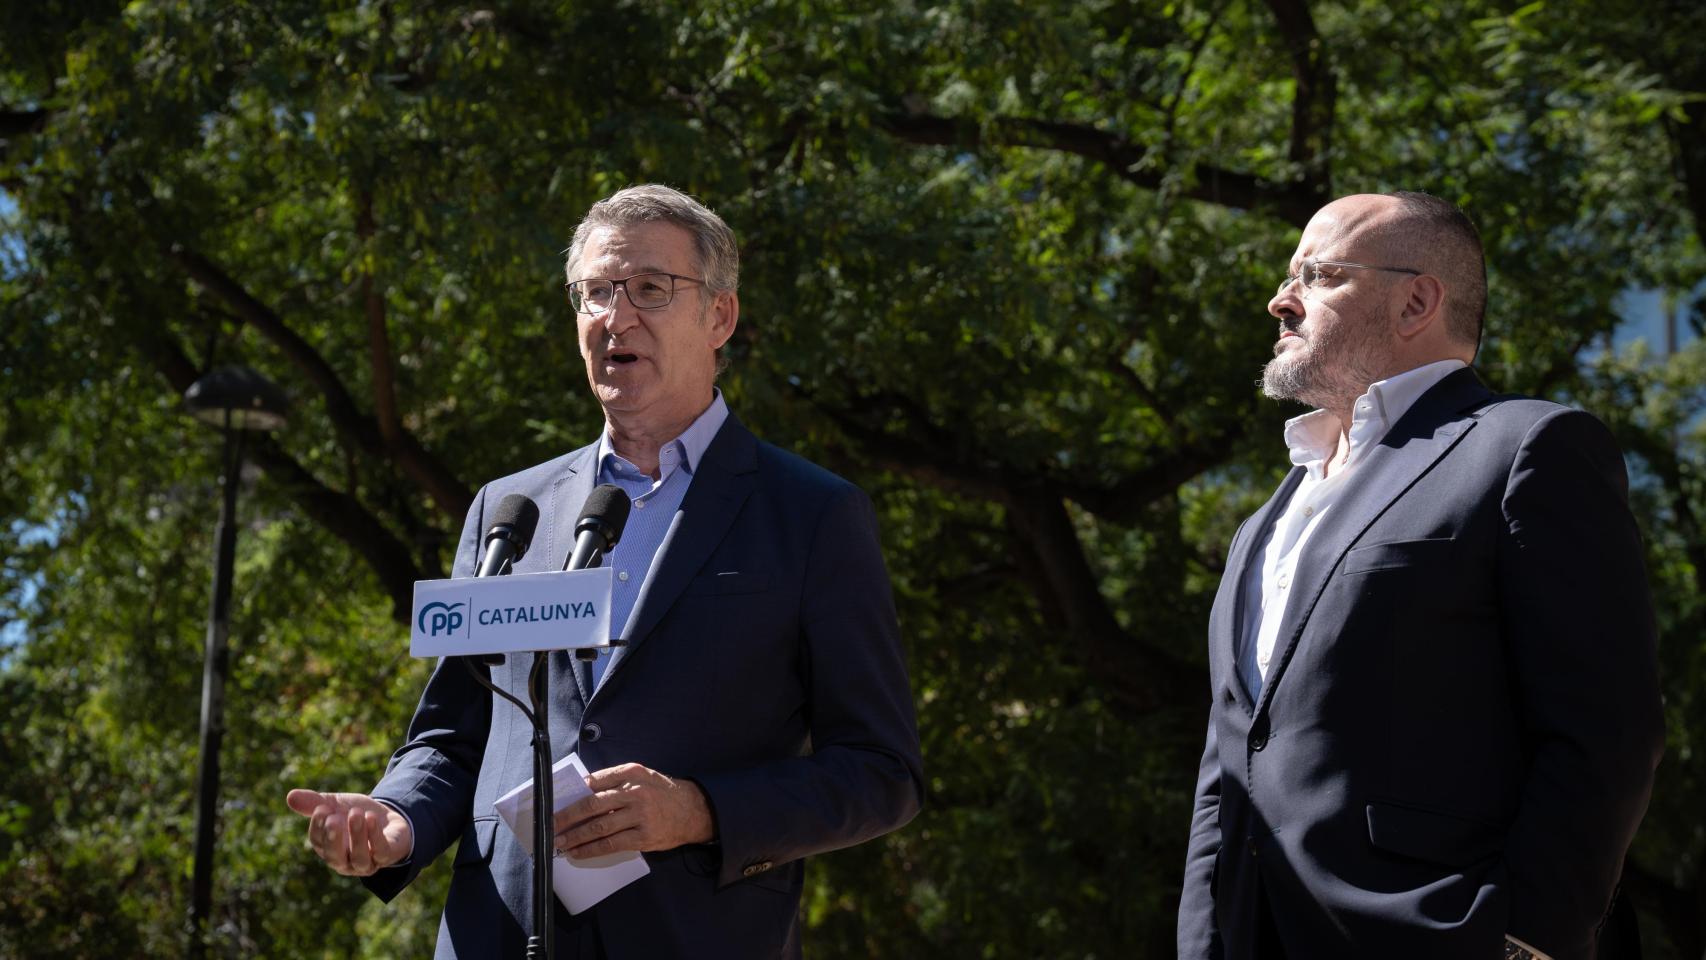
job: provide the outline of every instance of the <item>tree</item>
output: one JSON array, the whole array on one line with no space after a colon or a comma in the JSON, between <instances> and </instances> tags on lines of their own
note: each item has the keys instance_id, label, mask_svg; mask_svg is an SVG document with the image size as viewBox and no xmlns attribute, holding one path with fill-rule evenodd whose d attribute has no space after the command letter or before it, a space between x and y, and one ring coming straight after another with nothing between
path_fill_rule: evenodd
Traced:
<instances>
[{"instance_id":1,"label":"tree","mask_svg":"<svg viewBox=\"0 0 1706 960\"><path fill-rule=\"evenodd\" d=\"M724 391L754 429L855 479L876 498L909 645L932 790L925 816L899 835L815 862L805 913L816 955L1168 955L1202 710L1202 626L1234 527L1279 479L1278 408L1252 386L1272 338L1264 305L1309 214L1332 195L1420 187L1466 204L1488 240L1494 294L1481 370L1496 386L1579 400L1613 421L1633 455L1662 616L1674 744L1629 884L1654 936L1700 956L1693 754L1701 610L1699 370L1691 352L1658 367L1629 356L1592 361L1630 284L1684 291L1701 275L1698 70L1682 4L1642 18L1590 4L1158 3L550 3L57 4L7 10L0 64L0 185L15 204L1 247L4 515L19 538L3 550L11 650L0 672L0 762L21 773L0 794L0 862L9 877L0 946L88 954L115 925L153 952L173 952L184 897L202 590L214 491L214 443L176 412L176 396L213 362L247 361L295 392L292 429L259 446L238 578L238 646L220 882L221 936L242 952L416 953L431 937L443 876L387 909L310 863L279 795L298 780L364 790L399 737L425 668L406 659L396 619L415 579L440 575L477 484L587 441L597 428L558 288L559 252L588 203L630 181L663 180L698 193L735 225L745 253L744 313Z\"/></svg>"}]
</instances>

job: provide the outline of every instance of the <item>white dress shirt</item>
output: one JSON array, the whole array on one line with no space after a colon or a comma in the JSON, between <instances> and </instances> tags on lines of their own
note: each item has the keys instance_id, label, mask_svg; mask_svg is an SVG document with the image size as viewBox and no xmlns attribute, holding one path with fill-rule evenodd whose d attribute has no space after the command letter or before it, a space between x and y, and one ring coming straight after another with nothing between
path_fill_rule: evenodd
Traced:
<instances>
[{"instance_id":1,"label":"white dress shirt","mask_svg":"<svg viewBox=\"0 0 1706 960\"><path fill-rule=\"evenodd\" d=\"M1327 474L1326 465L1336 452L1340 437L1340 423L1332 413L1320 409L1288 421L1283 432L1293 464L1305 467L1307 472L1261 545L1261 565L1244 577L1244 617L1237 658L1238 673L1253 701L1259 700L1295 578L1297 563L1309 538L1355 476L1355 467L1422 395L1448 375L1467 365L1456 359L1433 362L1370 385L1354 406L1347 459Z\"/></svg>"},{"instance_id":2,"label":"white dress shirt","mask_svg":"<svg viewBox=\"0 0 1706 960\"><path fill-rule=\"evenodd\" d=\"M1328 474L1325 467L1336 452L1340 436L1338 420L1326 410L1317 410L1286 422L1284 433L1293 464L1305 467L1307 472L1263 544L1261 566L1246 575L1243 586L1245 615L1237 659L1238 673L1252 699L1259 701L1303 548L1325 515L1353 481L1354 468L1423 394L1448 375L1467 365L1458 359L1433 362L1373 384L1354 404L1347 459ZM1547 954L1507 934L1506 941L1529 952L1535 960L1552 960Z\"/></svg>"}]
</instances>

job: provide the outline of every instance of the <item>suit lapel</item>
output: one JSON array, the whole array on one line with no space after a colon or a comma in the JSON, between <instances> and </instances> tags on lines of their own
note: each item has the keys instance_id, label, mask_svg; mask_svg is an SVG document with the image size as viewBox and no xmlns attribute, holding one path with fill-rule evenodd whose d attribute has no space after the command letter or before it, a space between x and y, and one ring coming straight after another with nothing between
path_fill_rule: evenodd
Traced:
<instances>
[{"instance_id":1,"label":"suit lapel","mask_svg":"<svg viewBox=\"0 0 1706 960\"><path fill-rule=\"evenodd\" d=\"M1363 533L1476 425L1469 413L1493 396L1469 367L1447 376L1422 396L1356 468L1357 475L1308 539L1298 563L1291 601L1286 607L1276 645L1280 645L1278 662L1264 684L1259 708L1265 710L1290 661L1310 614L1343 555L1359 540Z\"/></svg>"},{"instance_id":2,"label":"suit lapel","mask_svg":"<svg viewBox=\"0 0 1706 960\"><path fill-rule=\"evenodd\" d=\"M756 481L757 441L731 412L703 455L681 504L660 546L645 584L621 635L626 644L615 651L600 686L607 685L649 635L725 536Z\"/></svg>"},{"instance_id":3,"label":"suit lapel","mask_svg":"<svg viewBox=\"0 0 1706 960\"><path fill-rule=\"evenodd\" d=\"M1259 561L1260 553L1257 548L1265 543L1278 514L1283 511L1307 472L1304 467L1294 467L1266 503L1243 526L1243 535L1237 541L1226 568L1230 593L1231 615L1220 618L1218 635L1210 639L1217 653L1229 667L1225 674L1236 700L1247 714L1254 712L1254 704L1238 674L1237 659L1240 640L1244 635L1246 618L1245 589L1250 563Z\"/></svg>"},{"instance_id":4,"label":"suit lapel","mask_svg":"<svg viewBox=\"0 0 1706 960\"><path fill-rule=\"evenodd\" d=\"M548 539L543 545L548 552L549 565L545 569L552 571L562 570L573 548L575 536L574 529L582 508L596 481L598 469L597 458L599 444L593 443L571 460L568 471L553 483L544 515L551 517ZM571 681L580 693L583 703L590 701L591 693L574 663L572 653L556 650L550 656L551 681L552 689L563 689Z\"/></svg>"}]
</instances>

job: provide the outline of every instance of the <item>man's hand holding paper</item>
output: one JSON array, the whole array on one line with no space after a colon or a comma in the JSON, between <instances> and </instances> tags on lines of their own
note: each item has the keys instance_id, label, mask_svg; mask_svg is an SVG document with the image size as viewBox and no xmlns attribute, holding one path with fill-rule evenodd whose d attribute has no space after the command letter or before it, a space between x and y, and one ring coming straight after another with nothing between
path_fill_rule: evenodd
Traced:
<instances>
[{"instance_id":1,"label":"man's hand holding paper","mask_svg":"<svg viewBox=\"0 0 1706 960\"><path fill-rule=\"evenodd\" d=\"M661 851L689 844L710 842L714 836L714 822L703 792L691 781L674 779L639 764L629 763L591 773L585 782L593 793L557 811L555 818L556 849L576 861L626 851Z\"/></svg>"},{"instance_id":2,"label":"man's hand holding paper","mask_svg":"<svg viewBox=\"0 0 1706 960\"><path fill-rule=\"evenodd\" d=\"M615 851L597 858L554 859L552 870L552 887L559 899L571 914L579 914L623 887L648 874L651 868L637 851ZM591 798L592 790L587 784L589 777L577 753L571 753L553 766L553 799L559 818L571 806ZM533 826L532 780L530 779L495 801L494 808L524 847L530 849Z\"/></svg>"}]
</instances>

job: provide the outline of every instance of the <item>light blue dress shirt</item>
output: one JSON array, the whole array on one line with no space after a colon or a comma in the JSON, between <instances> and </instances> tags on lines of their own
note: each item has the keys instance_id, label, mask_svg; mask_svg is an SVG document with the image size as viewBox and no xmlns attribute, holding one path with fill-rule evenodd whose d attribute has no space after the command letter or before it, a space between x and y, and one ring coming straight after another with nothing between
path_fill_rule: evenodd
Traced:
<instances>
[{"instance_id":1,"label":"light blue dress shirt","mask_svg":"<svg viewBox=\"0 0 1706 960\"><path fill-rule=\"evenodd\" d=\"M679 437L661 446L659 453L659 475L656 480L619 455L611 445L608 426L601 436L597 457L597 484L614 483L629 495L633 507L618 544L603 560L614 572L610 622L611 640L620 637L648 578L657 553L674 520L701 459L729 414L720 390L715 390L711 404ZM611 658L611 651L605 648L591 665L594 691L601 682Z\"/></svg>"},{"instance_id":2,"label":"light blue dress shirt","mask_svg":"<svg viewBox=\"0 0 1706 960\"><path fill-rule=\"evenodd\" d=\"M631 497L633 508L618 544L602 562L615 570L610 623L610 639L619 638L642 590L654 560L680 506L697 465L729 414L720 390L715 390L712 403L679 437L664 446L659 453L659 477L656 481L612 450L607 426L599 443L597 483L615 483ZM611 659L611 649L605 648L591 666L595 692ZM380 801L403 815L414 835L413 820L393 803ZM408 864L412 858L412 851L399 863Z\"/></svg>"}]
</instances>

